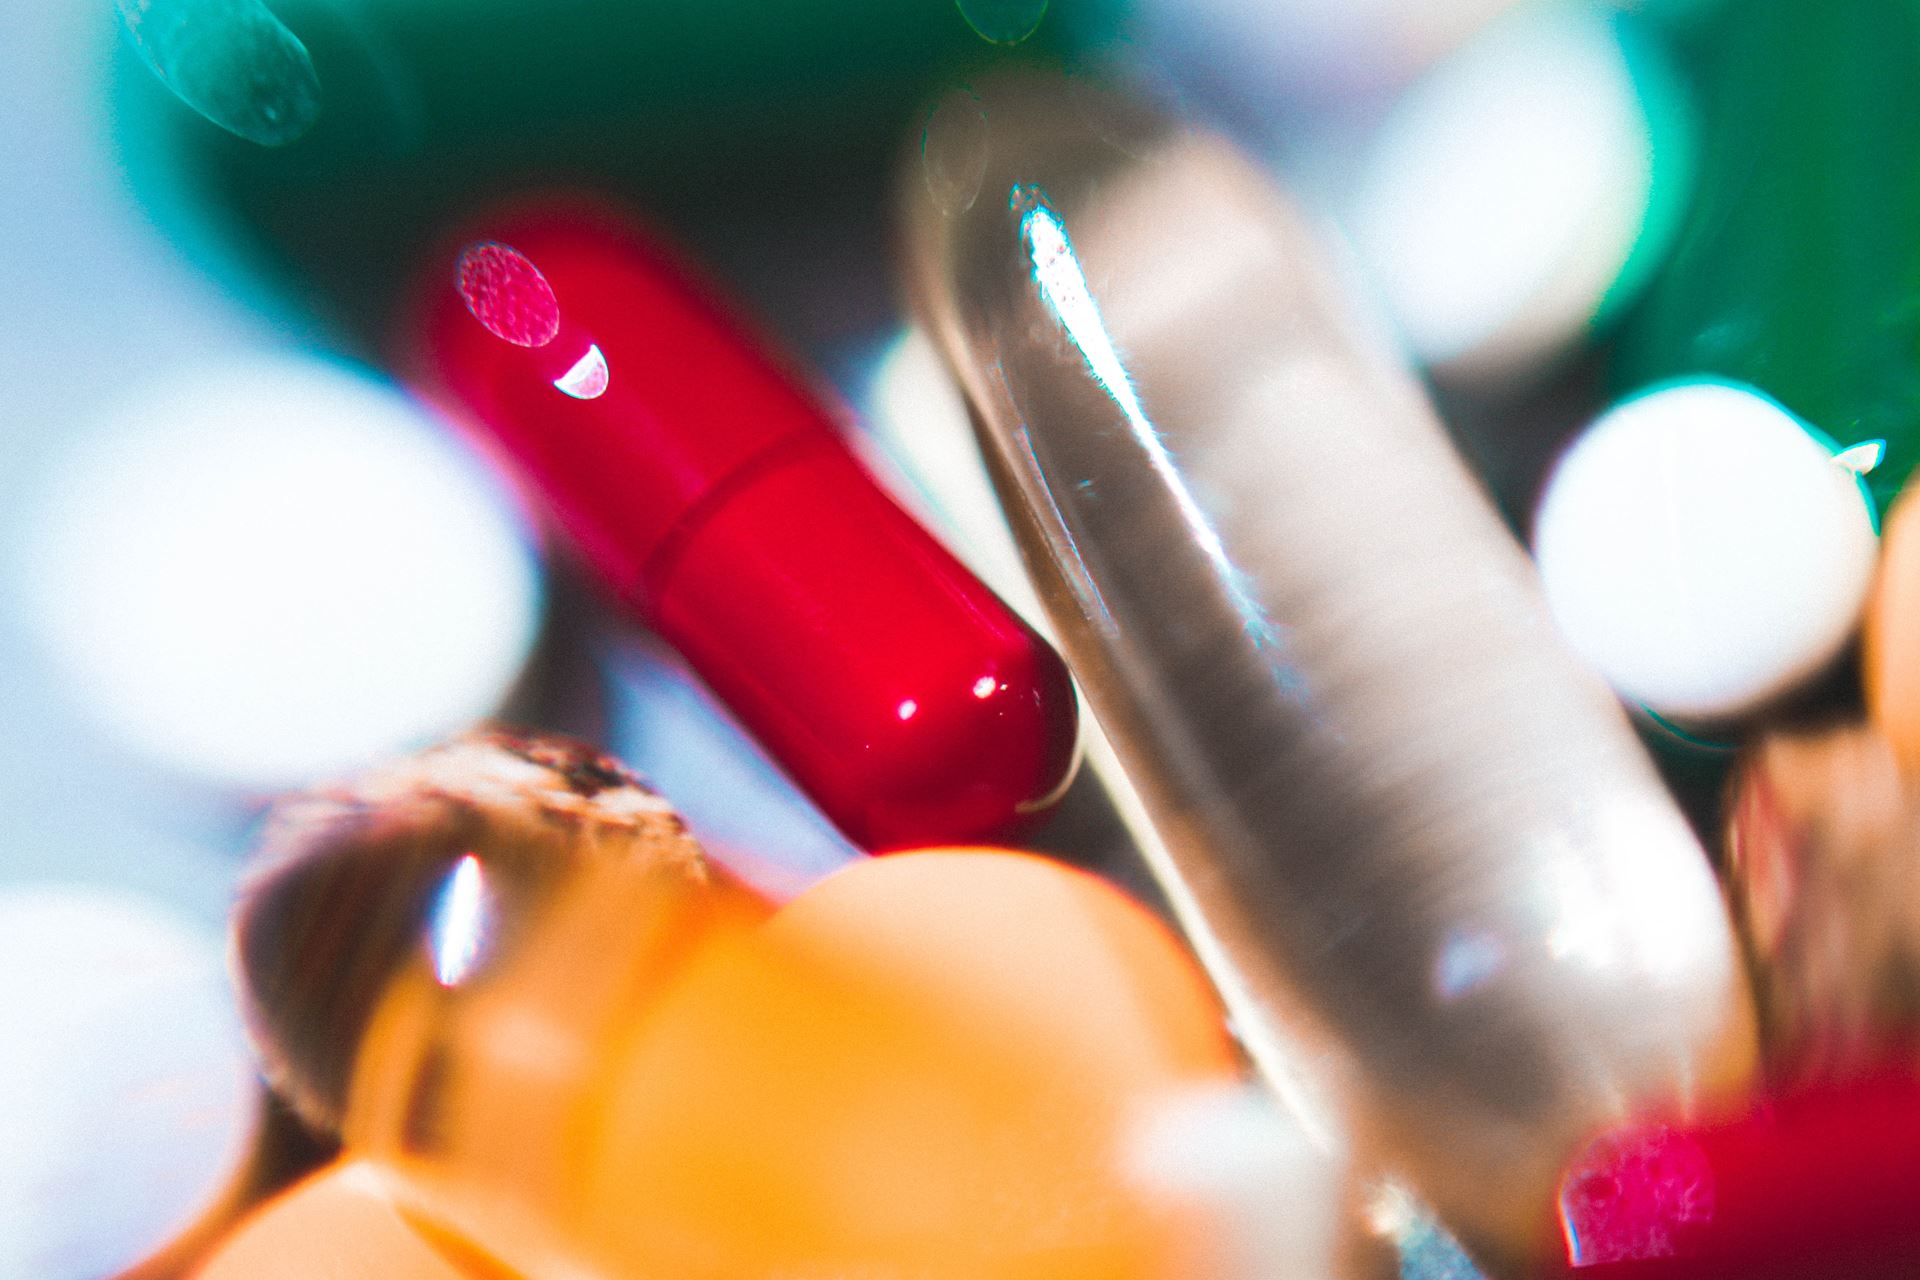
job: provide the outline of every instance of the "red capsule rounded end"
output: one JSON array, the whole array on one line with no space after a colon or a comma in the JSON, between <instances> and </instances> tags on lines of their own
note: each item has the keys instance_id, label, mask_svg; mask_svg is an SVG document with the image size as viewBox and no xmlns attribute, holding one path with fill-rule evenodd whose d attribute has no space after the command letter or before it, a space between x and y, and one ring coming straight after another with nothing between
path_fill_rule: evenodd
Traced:
<instances>
[{"instance_id":1,"label":"red capsule rounded end","mask_svg":"<svg viewBox=\"0 0 1920 1280\"><path fill-rule=\"evenodd\" d=\"M1077 764L1078 714L1073 684L1059 655L877 487L837 441L825 440L787 449L733 487L659 556L640 586L646 608L660 630L848 836L871 851L992 841L1021 830L1060 798Z\"/></svg>"},{"instance_id":2,"label":"red capsule rounded end","mask_svg":"<svg viewBox=\"0 0 1920 1280\"><path fill-rule=\"evenodd\" d=\"M927 674L924 690L896 705L894 722L878 731L872 755L879 767L862 789L867 798L860 818L865 846L879 852L925 847L932 843L1006 838L1031 825L1058 803L1075 776L1079 760L1078 717L1074 686L1063 662L1047 643L1022 626L1000 637L989 660L967 669Z\"/></svg>"}]
</instances>

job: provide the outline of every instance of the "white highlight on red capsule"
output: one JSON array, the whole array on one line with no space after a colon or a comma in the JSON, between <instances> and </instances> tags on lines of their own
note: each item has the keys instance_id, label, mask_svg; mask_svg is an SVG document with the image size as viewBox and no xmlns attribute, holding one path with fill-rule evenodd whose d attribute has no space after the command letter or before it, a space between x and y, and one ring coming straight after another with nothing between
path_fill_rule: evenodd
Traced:
<instances>
[{"instance_id":1,"label":"white highlight on red capsule","mask_svg":"<svg viewBox=\"0 0 1920 1280\"><path fill-rule=\"evenodd\" d=\"M1871 580L1878 547L1872 506L1855 473L1785 408L1749 388L1704 381L1671 385L1625 402L1597 420L1556 466L1537 513L1533 547L1552 612L1568 639L1627 698L1661 715L1696 722L1732 719L1791 689L1829 664L1855 629Z\"/></svg>"},{"instance_id":2,"label":"white highlight on red capsule","mask_svg":"<svg viewBox=\"0 0 1920 1280\"><path fill-rule=\"evenodd\" d=\"M609 365L597 344L592 344L582 358L554 383L555 387L576 399L589 400L598 398L608 390L611 377Z\"/></svg>"},{"instance_id":3,"label":"white highlight on red capsule","mask_svg":"<svg viewBox=\"0 0 1920 1280\"><path fill-rule=\"evenodd\" d=\"M460 728L496 708L528 657L537 633L543 591L528 535L505 491L396 390L369 375L315 358L255 357L189 372L135 394L73 448L46 491L25 549L24 599L69 690L119 741L166 767L228 786L267 790L296 785Z\"/></svg>"},{"instance_id":4,"label":"white highlight on red capsule","mask_svg":"<svg viewBox=\"0 0 1920 1280\"><path fill-rule=\"evenodd\" d=\"M1681 170L1675 140L1686 135L1677 117L1662 108L1661 75L1643 52L1632 66L1619 34L1621 19L1594 3L1532 4L1504 14L1400 97L1367 147L1345 219L1360 257L1414 356L1442 372L1472 378L1501 376L1550 357L1581 337L1602 310L1635 281L1621 279L1637 249L1651 257L1672 221L1654 217L1655 145L1666 148L1662 160Z\"/></svg>"},{"instance_id":5,"label":"white highlight on red capsule","mask_svg":"<svg viewBox=\"0 0 1920 1280\"><path fill-rule=\"evenodd\" d=\"M0 888L0 1020L6 1043L0 1054L0 1130L0 1279L77 1280L116 1274L164 1244L224 1190L246 1156L258 1106L258 1087L225 972L223 939L137 896L93 888L47 885Z\"/></svg>"}]
</instances>

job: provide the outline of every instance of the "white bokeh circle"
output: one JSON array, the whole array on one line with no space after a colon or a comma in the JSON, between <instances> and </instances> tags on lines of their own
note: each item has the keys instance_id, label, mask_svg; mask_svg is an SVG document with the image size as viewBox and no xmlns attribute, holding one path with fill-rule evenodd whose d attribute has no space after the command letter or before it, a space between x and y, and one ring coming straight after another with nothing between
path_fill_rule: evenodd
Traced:
<instances>
[{"instance_id":1,"label":"white bokeh circle","mask_svg":"<svg viewBox=\"0 0 1920 1280\"><path fill-rule=\"evenodd\" d=\"M232 787L270 789L295 785L459 728L493 710L519 674L538 633L543 591L524 522L504 489L402 393L368 373L311 357L257 356L180 374L125 400L72 448L42 496L25 549L24 603L71 692L123 743L171 768Z\"/></svg>"},{"instance_id":2,"label":"white bokeh circle","mask_svg":"<svg viewBox=\"0 0 1920 1280\"><path fill-rule=\"evenodd\" d=\"M48 884L0 888L0 1020L7 1042L0 1059L0 1260L0 1280L90 1280L119 1272L165 1244L225 1190L248 1154L259 1107L259 1087L224 965L224 939L136 895L87 887Z\"/></svg>"},{"instance_id":3,"label":"white bokeh circle","mask_svg":"<svg viewBox=\"0 0 1920 1280\"><path fill-rule=\"evenodd\" d=\"M1641 94L1648 70L1635 71L1612 16L1596 5L1531 3L1499 18L1416 83L1398 100L1365 151L1345 220L1360 258L1414 356L1444 373L1474 378L1499 377L1549 358L1580 338L1597 317L1640 242L1655 200L1655 120Z\"/></svg>"},{"instance_id":4,"label":"white bokeh circle","mask_svg":"<svg viewBox=\"0 0 1920 1280\"><path fill-rule=\"evenodd\" d=\"M1821 670L1855 630L1871 580L1878 548L1872 506L1857 478L1795 416L1754 390L1718 382L1689 382L1663 387L1621 404L1598 419L1563 457L1550 478L1535 521L1534 550L1550 607L1565 636L1625 697L1674 720L1706 722L1737 717Z\"/></svg>"}]
</instances>

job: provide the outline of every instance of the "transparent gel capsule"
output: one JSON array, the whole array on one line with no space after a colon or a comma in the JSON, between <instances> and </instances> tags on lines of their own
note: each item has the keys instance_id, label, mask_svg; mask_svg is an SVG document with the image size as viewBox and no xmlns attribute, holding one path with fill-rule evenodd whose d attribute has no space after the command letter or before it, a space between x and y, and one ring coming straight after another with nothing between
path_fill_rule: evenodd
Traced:
<instances>
[{"instance_id":1,"label":"transparent gel capsule","mask_svg":"<svg viewBox=\"0 0 1920 1280\"><path fill-rule=\"evenodd\" d=\"M1672 1104L1740 1082L1752 1068L1752 1021L1723 906L1700 848L1654 774L1609 691L1557 642L1533 573L1413 384L1352 317L1309 229L1269 178L1217 137L1185 130L1117 99L1105 105L1057 80L980 86L994 144L978 200L959 217L932 203L918 169L903 183L910 282L920 314L969 394L1001 493L1076 674L1164 838L1163 876L1254 1057L1283 1085L1289 1036L1307 1035L1327 1086L1353 1114L1361 1140L1400 1170L1482 1258L1510 1263L1548 1249L1559 1170L1585 1137L1649 1098Z\"/></svg>"},{"instance_id":2,"label":"transparent gel capsule","mask_svg":"<svg viewBox=\"0 0 1920 1280\"><path fill-rule=\"evenodd\" d=\"M952 90L935 105L927 118L922 143L925 182L930 196L944 212L959 214L969 209L977 198L991 145L989 124L974 93L963 87Z\"/></svg>"}]
</instances>

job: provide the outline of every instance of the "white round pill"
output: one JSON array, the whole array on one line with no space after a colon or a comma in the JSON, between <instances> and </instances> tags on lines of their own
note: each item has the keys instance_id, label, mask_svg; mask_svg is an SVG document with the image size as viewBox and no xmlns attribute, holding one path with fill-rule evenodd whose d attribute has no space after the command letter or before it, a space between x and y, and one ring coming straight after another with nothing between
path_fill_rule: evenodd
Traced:
<instances>
[{"instance_id":1,"label":"white round pill","mask_svg":"<svg viewBox=\"0 0 1920 1280\"><path fill-rule=\"evenodd\" d=\"M1872 504L1849 464L1784 408L1754 390L1714 381L1668 385L1626 402L1603 415L1577 440L1552 473L1537 513L1533 545L1549 604L1567 639L1628 699L1678 721L1709 722L1737 717L1820 671L1836 655L1858 624L1878 553Z\"/></svg>"}]
</instances>

